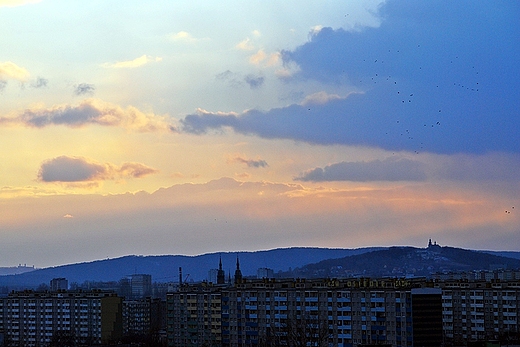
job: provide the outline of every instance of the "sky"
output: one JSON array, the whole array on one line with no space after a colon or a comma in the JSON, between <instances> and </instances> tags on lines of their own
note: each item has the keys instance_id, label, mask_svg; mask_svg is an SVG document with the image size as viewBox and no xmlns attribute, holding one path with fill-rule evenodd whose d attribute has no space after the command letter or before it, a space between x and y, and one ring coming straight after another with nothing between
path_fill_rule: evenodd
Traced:
<instances>
[{"instance_id":1,"label":"sky","mask_svg":"<svg viewBox=\"0 0 520 347\"><path fill-rule=\"evenodd\" d=\"M426 247L429 238L443 245L475 249L520 251L520 21L520 2L503 0L419 1L412 0L322 1L137 1L0 0L0 266L32 265L44 267L137 254L142 255L248 251L297 246L341 248L404 245Z\"/></svg>"}]
</instances>

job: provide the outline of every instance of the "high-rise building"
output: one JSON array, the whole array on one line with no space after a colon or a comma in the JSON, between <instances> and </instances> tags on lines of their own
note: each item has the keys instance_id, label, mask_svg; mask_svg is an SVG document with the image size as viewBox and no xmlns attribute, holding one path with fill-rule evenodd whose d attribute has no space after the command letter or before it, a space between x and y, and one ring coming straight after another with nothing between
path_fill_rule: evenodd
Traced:
<instances>
[{"instance_id":1,"label":"high-rise building","mask_svg":"<svg viewBox=\"0 0 520 347\"><path fill-rule=\"evenodd\" d=\"M257 279L269 279L274 278L274 273L273 269L267 268L263 267L265 268L258 268L257 271Z\"/></svg>"},{"instance_id":2,"label":"high-rise building","mask_svg":"<svg viewBox=\"0 0 520 347\"><path fill-rule=\"evenodd\" d=\"M51 291L68 290L68 280L65 278L53 278L50 282L50 289Z\"/></svg>"},{"instance_id":3,"label":"high-rise building","mask_svg":"<svg viewBox=\"0 0 520 347\"><path fill-rule=\"evenodd\" d=\"M145 298L152 295L152 279L151 275L147 274L135 274L131 276L131 283L132 299L138 299Z\"/></svg>"}]
</instances>

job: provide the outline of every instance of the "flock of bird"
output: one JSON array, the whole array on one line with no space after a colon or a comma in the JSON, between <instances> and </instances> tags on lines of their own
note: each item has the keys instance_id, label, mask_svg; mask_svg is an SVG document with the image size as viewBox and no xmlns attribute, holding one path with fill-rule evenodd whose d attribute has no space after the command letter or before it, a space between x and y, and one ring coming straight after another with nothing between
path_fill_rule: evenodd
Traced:
<instances>
[{"instance_id":1,"label":"flock of bird","mask_svg":"<svg viewBox=\"0 0 520 347\"><path fill-rule=\"evenodd\" d=\"M388 50L385 59L362 59L368 71L372 71L368 84L364 78L359 79L359 84L362 89L385 88L390 96L395 95L387 100L402 104L399 114L394 114L389 111L387 122L391 121L391 117L398 117L394 121L394 126L388 126L385 131L385 136L395 136L389 140L394 142L393 146L398 148L412 150L417 154L421 151L428 150L426 143L432 138L432 133L425 133L427 128L440 128L442 120L446 118L441 106L432 109L432 106L424 102L428 97L428 83L431 87L431 92L439 98L440 93L453 93L449 86L452 82L454 87L460 88L470 92L479 92L479 81L469 82L479 74L474 65L470 70L468 65L463 67L466 72L467 81L443 82L434 83L426 79L424 74L419 76L419 83L424 83L420 90L406 90L413 82L406 81L407 75L396 78L387 72L386 66L393 65L400 60L397 54L405 54L398 50ZM422 65L410 65L409 69L412 80L417 73L433 72L434 67L430 67L422 61ZM455 66L447 66L451 68L459 68L462 63L456 55L447 65L455 64ZM405 107L412 107L416 101L418 96L423 104L423 109L416 107L405 109ZM418 52L421 48L420 43L414 48L418 51L412 53L419 56ZM413 144L407 144L401 141L413 141ZM389 110L396 109L390 105Z\"/></svg>"}]
</instances>

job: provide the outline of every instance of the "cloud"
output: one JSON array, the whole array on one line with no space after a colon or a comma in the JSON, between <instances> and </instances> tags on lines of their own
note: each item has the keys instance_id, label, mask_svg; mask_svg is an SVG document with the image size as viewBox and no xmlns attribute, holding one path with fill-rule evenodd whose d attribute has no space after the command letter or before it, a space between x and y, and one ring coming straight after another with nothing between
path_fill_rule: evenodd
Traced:
<instances>
[{"instance_id":1,"label":"cloud","mask_svg":"<svg viewBox=\"0 0 520 347\"><path fill-rule=\"evenodd\" d=\"M242 87L246 84L249 85L250 89L257 89L261 87L264 83L265 79L263 76L256 76L253 74L249 74L243 77L240 73L235 73L229 70L223 72L216 75L215 79L219 81L226 82L230 86L234 88L238 88Z\"/></svg>"},{"instance_id":2,"label":"cloud","mask_svg":"<svg viewBox=\"0 0 520 347\"><path fill-rule=\"evenodd\" d=\"M227 70L221 73L220 73L215 76L216 80L224 82L227 82L231 87L236 88L243 86L243 83L241 75L237 73L235 73L229 70Z\"/></svg>"},{"instance_id":3,"label":"cloud","mask_svg":"<svg viewBox=\"0 0 520 347\"><path fill-rule=\"evenodd\" d=\"M249 51L256 49L255 48L250 39L251 38L246 38L234 47L240 50Z\"/></svg>"},{"instance_id":4,"label":"cloud","mask_svg":"<svg viewBox=\"0 0 520 347\"><path fill-rule=\"evenodd\" d=\"M519 185L485 187L481 185L465 186L443 182L436 184L403 184L385 189L369 188L342 189L312 188L296 184L285 184L270 182L246 182L223 178L201 184L178 184L152 193L120 194L116 195L78 194L19 198L15 203L3 204L0 214L3 229L14 235L9 245L0 244L2 255L14 251L31 255L44 249L35 259L41 263L50 251L61 255L64 248L49 236L68 231L70 246L63 261L80 258L93 259L120 254L196 254L211 252L264 249L295 246L345 247L351 248L377 245L416 245L424 247L429 237L441 243L456 246L497 249L514 249L520 240L520 213L505 214L504 210L518 206ZM74 215L74 233L70 233L70 224L62 218L66 214ZM128 242L105 242L124 238ZM56 258L48 257L50 263L56 265ZM176 239L175 243L163 242L167 239Z\"/></svg>"},{"instance_id":5,"label":"cloud","mask_svg":"<svg viewBox=\"0 0 520 347\"><path fill-rule=\"evenodd\" d=\"M173 33L168 35L169 39L175 42L180 42L193 43L204 40L208 40L208 38L197 38L193 36L189 33L185 31L179 31L181 32Z\"/></svg>"},{"instance_id":6,"label":"cloud","mask_svg":"<svg viewBox=\"0 0 520 347\"><path fill-rule=\"evenodd\" d=\"M16 80L22 82L27 81L30 76L29 72L25 69L13 63L13 62L8 61L6 62L0 62L0 81L12 80Z\"/></svg>"},{"instance_id":7,"label":"cloud","mask_svg":"<svg viewBox=\"0 0 520 347\"><path fill-rule=\"evenodd\" d=\"M244 81L249 85L251 89L256 89L262 86L264 82L264 77L260 76L255 76L250 74L250 75L245 76Z\"/></svg>"},{"instance_id":8,"label":"cloud","mask_svg":"<svg viewBox=\"0 0 520 347\"><path fill-rule=\"evenodd\" d=\"M74 216L70 214L66 214L62 217L65 218L74 218Z\"/></svg>"},{"instance_id":9,"label":"cloud","mask_svg":"<svg viewBox=\"0 0 520 347\"><path fill-rule=\"evenodd\" d=\"M325 104L329 102L329 101L343 99L345 99L336 94L329 94L323 91L306 96L303 101L301 105L316 105Z\"/></svg>"},{"instance_id":10,"label":"cloud","mask_svg":"<svg viewBox=\"0 0 520 347\"><path fill-rule=\"evenodd\" d=\"M43 88L47 87L48 83L48 79L40 77L38 77L35 81L35 82L30 85L34 88Z\"/></svg>"},{"instance_id":11,"label":"cloud","mask_svg":"<svg viewBox=\"0 0 520 347\"><path fill-rule=\"evenodd\" d=\"M74 94L78 96L87 95L93 95L95 90L95 86L93 84L81 83L82 84L75 85L74 88Z\"/></svg>"},{"instance_id":12,"label":"cloud","mask_svg":"<svg viewBox=\"0 0 520 347\"><path fill-rule=\"evenodd\" d=\"M420 162L404 158L399 158L391 157L383 160L379 160L355 162L342 162L329 165L323 168L315 168L305 172L295 179L299 181L311 181L315 182L328 181L355 181L359 182L376 181L424 181L426 177L425 171L423 166Z\"/></svg>"},{"instance_id":13,"label":"cloud","mask_svg":"<svg viewBox=\"0 0 520 347\"><path fill-rule=\"evenodd\" d=\"M484 155L476 155L460 154L448 156L443 156L439 158L432 158L431 162L431 174L432 178L441 180L462 181L466 182L473 181L482 182L487 181L520 182L520 155L515 153L514 154L498 153L489 153Z\"/></svg>"},{"instance_id":14,"label":"cloud","mask_svg":"<svg viewBox=\"0 0 520 347\"><path fill-rule=\"evenodd\" d=\"M379 160L352 162L340 162L331 164L322 168L318 167L305 171L295 178L296 181L310 181L314 182L331 181L354 181L358 182L381 181L397 181L462 182L520 182L519 171L520 173L520 155L516 154L494 153L490 153L483 155L465 154L445 155L431 155L421 156L417 159L412 159L401 156L394 156Z\"/></svg>"},{"instance_id":15,"label":"cloud","mask_svg":"<svg viewBox=\"0 0 520 347\"><path fill-rule=\"evenodd\" d=\"M151 174L155 174L159 171L142 164L138 163L125 163L121 165L121 166L117 171L121 176L126 177L139 178L147 176Z\"/></svg>"},{"instance_id":16,"label":"cloud","mask_svg":"<svg viewBox=\"0 0 520 347\"><path fill-rule=\"evenodd\" d=\"M245 158L241 156L236 156L231 158L228 162L245 164L249 167L254 168L264 168L269 166L267 162L264 160L260 159L254 160Z\"/></svg>"},{"instance_id":17,"label":"cloud","mask_svg":"<svg viewBox=\"0 0 520 347\"><path fill-rule=\"evenodd\" d=\"M47 126L56 125L64 125L70 127L81 127L89 125L96 125L120 127L141 132L167 131L168 132L175 131L175 127L164 117L149 113L144 113L134 107L129 106L125 109L113 104L94 99L86 99L78 105L67 105L55 106L51 108L42 108L28 109L20 113L14 117L0 117L0 125L18 124L30 127L42 128Z\"/></svg>"},{"instance_id":18,"label":"cloud","mask_svg":"<svg viewBox=\"0 0 520 347\"><path fill-rule=\"evenodd\" d=\"M33 4L41 2L43 0L0 0L0 7L15 7L24 5L29 4Z\"/></svg>"},{"instance_id":19,"label":"cloud","mask_svg":"<svg viewBox=\"0 0 520 347\"><path fill-rule=\"evenodd\" d=\"M156 173L159 171L139 163L124 163L119 167L109 163L101 164L85 158L77 157L60 156L46 161L42 164L38 173L38 180L42 182L57 182L64 183L87 182L92 182L108 180L112 180L120 178L139 178Z\"/></svg>"},{"instance_id":20,"label":"cloud","mask_svg":"<svg viewBox=\"0 0 520 347\"><path fill-rule=\"evenodd\" d=\"M142 55L142 56L132 60L128 61L124 61L113 63L106 63L102 65L103 67L108 68L136 68L144 65L151 62L158 62L162 61L162 57L155 57L144 55Z\"/></svg>"},{"instance_id":21,"label":"cloud","mask_svg":"<svg viewBox=\"0 0 520 347\"><path fill-rule=\"evenodd\" d=\"M380 10L381 25L377 27L366 27L356 31L335 30L326 27L313 31L309 41L293 50L281 51L284 66L291 70L280 70L278 74L295 83L304 80L323 84L322 90L341 87L358 92L345 98L325 100L320 104L308 105L296 104L264 111L250 110L237 115L221 115L210 113L185 116L183 123L187 131L196 130L199 134L222 127L229 127L239 133L269 138L288 139L323 145L335 144L374 147L394 151L442 153L484 153L498 151L520 153L519 128L520 91L519 66L515 57L520 56L520 45L517 45L518 7L516 3L459 1L448 8L439 2L421 2L389 0ZM267 54L260 49L251 59L252 63L259 64L266 60Z\"/></svg>"},{"instance_id":22,"label":"cloud","mask_svg":"<svg viewBox=\"0 0 520 347\"><path fill-rule=\"evenodd\" d=\"M266 53L263 49L259 49L257 52L249 57L249 62L254 65L258 65L257 66L261 65L265 67L270 67L279 65L281 60L281 56L279 52L270 53Z\"/></svg>"}]
</instances>

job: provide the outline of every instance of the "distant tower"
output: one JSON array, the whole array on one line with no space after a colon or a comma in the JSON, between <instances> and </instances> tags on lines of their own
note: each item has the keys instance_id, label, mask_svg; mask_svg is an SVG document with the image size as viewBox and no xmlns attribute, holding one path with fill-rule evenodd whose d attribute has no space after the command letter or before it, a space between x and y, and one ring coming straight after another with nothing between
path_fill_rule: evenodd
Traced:
<instances>
[{"instance_id":1,"label":"distant tower","mask_svg":"<svg viewBox=\"0 0 520 347\"><path fill-rule=\"evenodd\" d=\"M242 281L242 274L240 268L239 260L237 255L236 267L235 274L235 284L243 282Z\"/></svg>"},{"instance_id":2,"label":"distant tower","mask_svg":"<svg viewBox=\"0 0 520 347\"><path fill-rule=\"evenodd\" d=\"M432 241L430 237L428 244L428 248L432 247Z\"/></svg>"},{"instance_id":3,"label":"distant tower","mask_svg":"<svg viewBox=\"0 0 520 347\"><path fill-rule=\"evenodd\" d=\"M222 268L222 261L220 256L219 264L219 268L217 274L217 284L225 284L225 273L223 269Z\"/></svg>"}]
</instances>

